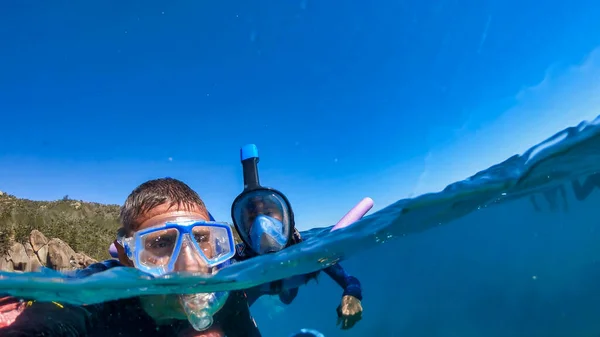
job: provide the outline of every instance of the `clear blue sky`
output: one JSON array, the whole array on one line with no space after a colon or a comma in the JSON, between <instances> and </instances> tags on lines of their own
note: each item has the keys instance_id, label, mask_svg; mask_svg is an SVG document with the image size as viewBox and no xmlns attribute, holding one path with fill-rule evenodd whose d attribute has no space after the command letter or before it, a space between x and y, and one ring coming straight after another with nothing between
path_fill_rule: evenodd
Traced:
<instances>
[{"instance_id":1,"label":"clear blue sky","mask_svg":"<svg viewBox=\"0 0 600 337\"><path fill-rule=\"evenodd\" d=\"M286 193L294 205L300 228L331 225L365 195L375 198L377 209L408 195L439 190L452 181L466 177L532 145L567 126L599 114L592 109L600 102L600 56L594 51L600 43L600 3L593 1L544 2L530 1L444 1L433 4L423 1L270 1L181 2L169 1L4 1L0 7L0 190L31 199L56 199L68 194L72 198L120 204L135 186L150 178L170 176L182 179L199 192L217 218L229 221L229 205L242 187L239 147L247 143L257 143L261 156L261 181Z\"/></svg>"}]
</instances>

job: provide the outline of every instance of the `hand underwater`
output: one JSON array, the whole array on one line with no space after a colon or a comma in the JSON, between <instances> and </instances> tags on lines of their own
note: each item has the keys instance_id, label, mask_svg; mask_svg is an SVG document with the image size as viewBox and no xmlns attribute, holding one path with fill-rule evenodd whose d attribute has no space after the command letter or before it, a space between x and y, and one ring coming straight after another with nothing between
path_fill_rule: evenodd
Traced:
<instances>
[{"instance_id":1,"label":"hand underwater","mask_svg":"<svg viewBox=\"0 0 600 337\"><path fill-rule=\"evenodd\" d=\"M356 323L362 319L362 314L363 308L360 300L350 295L345 295L342 299L341 304L338 306L337 311L338 316L337 325L341 325L341 330L346 330L352 328Z\"/></svg>"}]
</instances>

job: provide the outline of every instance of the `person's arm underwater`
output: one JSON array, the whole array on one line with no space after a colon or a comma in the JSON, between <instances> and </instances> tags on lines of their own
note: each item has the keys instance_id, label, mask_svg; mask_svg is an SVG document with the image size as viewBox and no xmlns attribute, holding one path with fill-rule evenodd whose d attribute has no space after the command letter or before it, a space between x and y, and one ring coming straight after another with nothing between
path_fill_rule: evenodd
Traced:
<instances>
[{"instance_id":1,"label":"person's arm underwater","mask_svg":"<svg viewBox=\"0 0 600 337\"><path fill-rule=\"evenodd\" d=\"M359 307L362 300L362 288L359 280L355 277L348 274L342 266L338 262L328 267L323 270L327 275L343 289L343 299L349 297L354 298L346 300L346 302L357 303ZM294 229L294 237L296 242L301 242L302 238L298 230ZM314 274L306 274L306 282L317 275ZM343 312L351 312L354 310L345 310L348 305L342 305ZM362 312L362 307L360 307L360 312ZM352 306L356 305L349 305Z\"/></svg>"},{"instance_id":2,"label":"person's arm underwater","mask_svg":"<svg viewBox=\"0 0 600 337\"><path fill-rule=\"evenodd\" d=\"M57 337L83 337L88 335L92 322L92 314L84 307L65 304L54 302L46 302L28 301L26 306L13 323L6 327L0 329L0 336L7 337L34 337L38 336Z\"/></svg>"},{"instance_id":3,"label":"person's arm underwater","mask_svg":"<svg viewBox=\"0 0 600 337\"><path fill-rule=\"evenodd\" d=\"M17 317L7 326L0 329L0 336L18 337L23 336L37 336L68 337L87 336L94 316L91 312L98 308L97 306L85 307L56 302L44 302L29 300L22 300L23 305L20 309ZM66 274L65 277L77 278L85 276L101 271L105 270L111 267L111 262L101 262L92 265L82 270L78 270L73 275Z\"/></svg>"},{"instance_id":4,"label":"person's arm underwater","mask_svg":"<svg viewBox=\"0 0 600 337\"><path fill-rule=\"evenodd\" d=\"M362 288L359 280L355 277L348 274L340 264L335 264L323 270L335 282L343 289L342 299L340 304L337 308L338 322L343 330L352 328L356 323L362 319ZM248 300L251 306L261 295L278 295L281 302L287 305L291 304L298 294L299 287L307 283L311 279L316 278L317 272L304 275L300 275L264 284L247 290Z\"/></svg>"},{"instance_id":5,"label":"person's arm underwater","mask_svg":"<svg viewBox=\"0 0 600 337\"><path fill-rule=\"evenodd\" d=\"M352 328L356 323L362 319L362 288L359 280L355 277L348 274L340 264L335 264L322 270L333 279L343 290L342 300L340 304L337 308L338 322L343 330ZM317 276L318 272L304 275L299 275L284 279L271 282L246 290L250 307L261 295L278 295L281 302L287 305L291 304L298 294L299 287L305 284L309 281ZM239 262L250 258L254 255L242 242L236 246L236 256L235 260ZM294 239L295 243L301 242L302 238L297 229L294 229Z\"/></svg>"},{"instance_id":6,"label":"person's arm underwater","mask_svg":"<svg viewBox=\"0 0 600 337\"><path fill-rule=\"evenodd\" d=\"M362 319L362 290L360 282L357 278L348 274L340 264L335 264L323 270L324 272L332 278L343 290L343 294L341 302L337 309L338 317L338 324L341 324L341 329L349 329Z\"/></svg>"},{"instance_id":7,"label":"person's arm underwater","mask_svg":"<svg viewBox=\"0 0 600 337\"><path fill-rule=\"evenodd\" d=\"M351 296L359 300L362 300L362 290L360 282L356 277L349 275L339 263L331 266L325 269L324 268L324 272L332 278L344 291L342 296Z\"/></svg>"},{"instance_id":8,"label":"person's arm underwater","mask_svg":"<svg viewBox=\"0 0 600 337\"><path fill-rule=\"evenodd\" d=\"M24 307L14 321L6 327L0 329L0 336L7 337L35 336L54 337L81 337L96 333L100 331L127 330L122 327L138 329L135 324L126 323L127 320L136 320L141 322L139 316L134 315L132 305L126 305L131 302L136 303L132 300L122 300L82 306L59 302L52 302L30 301L25 300ZM82 278L121 265L115 260L108 260L93 264L84 269L65 274L69 278ZM123 324L123 315L127 318Z\"/></svg>"}]
</instances>

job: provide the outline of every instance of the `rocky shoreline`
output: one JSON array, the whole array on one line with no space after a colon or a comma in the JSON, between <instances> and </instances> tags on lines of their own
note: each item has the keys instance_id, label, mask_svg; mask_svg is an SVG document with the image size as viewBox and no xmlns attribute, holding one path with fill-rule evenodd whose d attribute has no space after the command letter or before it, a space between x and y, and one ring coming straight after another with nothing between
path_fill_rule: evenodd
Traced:
<instances>
[{"instance_id":1,"label":"rocky shoreline","mask_svg":"<svg viewBox=\"0 0 600 337\"><path fill-rule=\"evenodd\" d=\"M23 243L15 242L10 245L5 255L0 258L0 270L12 272L30 272L39 270L40 267L47 267L55 270L64 271L84 268L98 261L81 252L76 252L66 243L58 238L48 239L44 234L37 230L32 230L29 236L29 240Z\"/></svg>"},{"instance_id":2,"label":"rocky shoreline","mask_svg":"<svg viewBox=\"0 0 600 337\"><path fill-rule=\"evenodd\" d=\"M17 197L0 191L0 271L23 272L36 271L42 266L58 270L69 270L85 267L97 260L109 259L108 248L113 241L119 226L119 205L109 205L72 199L66 196L59 200L47 201L37 201Z\"/></svg>"}]
</instances>

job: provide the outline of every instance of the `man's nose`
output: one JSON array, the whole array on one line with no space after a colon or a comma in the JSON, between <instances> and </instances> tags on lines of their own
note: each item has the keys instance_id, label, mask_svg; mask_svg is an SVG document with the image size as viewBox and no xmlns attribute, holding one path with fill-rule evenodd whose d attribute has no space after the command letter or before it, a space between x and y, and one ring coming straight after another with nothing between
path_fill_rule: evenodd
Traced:
<instances>
[{"instance_id":1,"label":"man's nose","mask_svg":"<svg viewBox=\"0 0 600 337\"><path fill-rule=\"evenodd\" d=\"M193 244L187 240L183 240L181 249L178 256L174 266L174 271L181 272L196 272L207 273L209 272L208 267L198 252Z\"/></svg>"}]
</instances>

